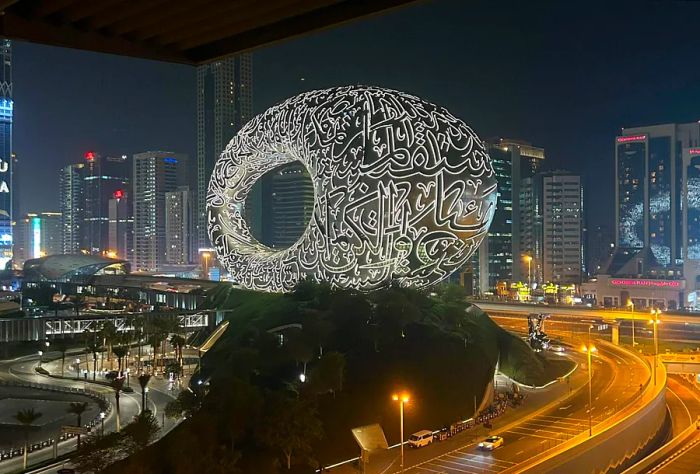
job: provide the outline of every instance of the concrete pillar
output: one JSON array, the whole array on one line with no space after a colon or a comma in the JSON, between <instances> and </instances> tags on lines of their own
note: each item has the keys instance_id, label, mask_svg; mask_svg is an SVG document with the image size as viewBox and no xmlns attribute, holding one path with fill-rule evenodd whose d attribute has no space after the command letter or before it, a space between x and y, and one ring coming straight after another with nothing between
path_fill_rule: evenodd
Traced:
<instances>
[{"instance_id":1,"label":"concrete pillar","mask_svg":"<svg viewBox=\"0 0 700 474\"><path fill-rule=\"evenodd\" d=\"M615 345L619 345L620 343L619 338L619 334L620 324L618 323L613 323L609 325L611 326L612 343Z\"/></svg>"}]
</instances>

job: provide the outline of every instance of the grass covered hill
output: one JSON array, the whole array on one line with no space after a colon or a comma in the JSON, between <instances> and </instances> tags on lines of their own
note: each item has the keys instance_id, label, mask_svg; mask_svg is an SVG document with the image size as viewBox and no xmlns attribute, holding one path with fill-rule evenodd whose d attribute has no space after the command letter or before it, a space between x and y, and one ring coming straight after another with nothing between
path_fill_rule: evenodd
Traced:
<instances>
[{"instance_id":1,"label":"grass covered hill","mask_svg":"<svg viewBox=\"0 0 700 474\"><path fill-rule=\"evenodd\" d=\"M205 303L208 308L228 309L229 329L203 359L200 377L208 382L206 396L196 388L168 412L188 416L188 420L163 440L126 461L120 468L146 465L146 472L230 472L235 466L242 472L276 472L290 469L309 473L309 465L328 464L357 454L358 450L350 431L353 427L380 422L391 444L398 441L398 409L390 394L403 389L412 395L406 414L406 432L439 427L473 414L475 401L480 402L498 360L501 371L526 384L543 384L565 367L552 367L521 340L500 328L478 308L465 303L460 287L446 286L430 293L396 287L364 294L303 281L291 295L273 294L234 289L224 284L211 291ZM183 453L200 452L196 461Z\"/></svg>"}]
</instances>

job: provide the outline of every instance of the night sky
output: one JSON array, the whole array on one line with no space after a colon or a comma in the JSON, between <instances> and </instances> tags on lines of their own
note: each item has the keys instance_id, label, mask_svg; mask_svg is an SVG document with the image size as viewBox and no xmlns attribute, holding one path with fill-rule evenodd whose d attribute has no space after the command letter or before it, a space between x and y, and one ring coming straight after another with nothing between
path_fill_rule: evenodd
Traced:
<instances>
[{"instance_id":1,"label":"night sky","mask_svg":"<svg viewBox=\"0 0 700 474\"><path fill-rule=\"evenodd\" d=\"M443 106L470 124L482 138L502 136L527 140L546 149L548 169L565 168L585 175L587 216L590 224L613 222L613 140L621 127L670 122L686 122L700 119L700 73L698 23L700 3L687 1L613 2L518 2L462 0L433 0L256 50L254 58L254 108L257 113L289 96L305 90L351 84L376 85L406 91ZM57 210L58 168L78 160L88 148L109 155L163 149L195 155L195 71L192 67L14 42L15 147L22 164L19 195L22 211Z\"/></svg>"}]
</instances>

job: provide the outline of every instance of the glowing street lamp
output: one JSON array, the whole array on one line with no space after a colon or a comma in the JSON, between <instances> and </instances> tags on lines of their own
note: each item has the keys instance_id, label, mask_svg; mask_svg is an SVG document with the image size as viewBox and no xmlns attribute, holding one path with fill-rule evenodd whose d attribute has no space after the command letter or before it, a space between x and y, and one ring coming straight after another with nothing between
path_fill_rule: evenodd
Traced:
<instances>
[{"instance_id":1,"label":"glowing street lamp","mask_svg":"<svg viewBox=\"0 0 700 474\"><path fill-rule=\"evenodd\" d=\"M589 429L589 437L592 436L592 354L597 351L596 347L589 342L587 345L582 345L582 352L587 353L588 373L588 390L589 400L588 407Z\"/></svg>"},{"instance_id":2,"label":"glowing street lamp","mask_svg":"<svg viewBox=\"0 0 700 474\"><path fill-rule=\"evenodd\" d=\"M106 414L104 411L102 412L100 412L101 426L101 435L103 438L104 434L104 421Z\"/></svg>"},{"instance_id":3,"label":"glowing street lamp","mask_svg":"<svg viewBox=\"0 0 700 474\"><path fill-rule=\"evenodd\" d=\"M399 401L400 413L400 439L401 461L400 467L402 473L404 470L404 405L408 403L410 400L408 393L404 392L400 394L396 394L396 393L392 395L392 401Z\"/></svg>"},{"instance_id":4,"label":"glowing street lamp","mask_svg":"<svg viewBox=\"0 0 700 474\"><path fill-rule=\"evenodd\" d=\"M654 354L653 375L654 385L656 385L657 381L658 350L658 325L662 323L659 317L661 313L661 310L657 308L651 308L651 318L648 323L653 325L654 349Z\"/></svg>"},{"instance_id":5,"label":"glowing street lamp","mask_svg":"<svg viewBox=\"0 0 700 474\"><path fill-rule=\"evenodd\" d=\"M631 308L632 316L632 344L633 348L636 344L635 339L635 327L634 308L634 304L632 300L628 298L627 307Z\"/></svg>"},{"instance_id":6,"label":"glowing street lamp","mask_svg":"<svg viewBox=\"0 0 700 474\"><path fill-rule=\"evenodd\" d=\"M533 259L532 256L528 255L524 255L523 257L526 262L527 262L528 266L528 289L532 288L531 267L531 263Z\"/></svg>"}]
</instances>

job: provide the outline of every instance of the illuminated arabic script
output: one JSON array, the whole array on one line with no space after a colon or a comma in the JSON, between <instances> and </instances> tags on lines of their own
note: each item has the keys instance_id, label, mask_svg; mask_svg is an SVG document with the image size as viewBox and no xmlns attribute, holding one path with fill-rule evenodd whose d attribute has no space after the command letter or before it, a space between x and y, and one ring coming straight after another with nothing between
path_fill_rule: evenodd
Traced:
<instances>
[{"instance_id":1,"label":"illuminated arabic script","mask_svg":"<svg viewBox=\"0 0 700 474\"><path fill-rule=\"evenodd\" d=\"M496 180L487 150L471 128L444 109L404 93L372 87L355 86L308 92L291 98L254 118L233 138L215 165L207 196L208 231L218 257L235 282L246 288L273 291L288 291L306 276L338 286L370 291L395 281L404 286L423 287L439 282L463 265L485 237L496 207ZM266 247L253 237L244 217L245 198L256 181L264 174L280 166L298 160L308 169L315 195L313 214L304 233L294 245L283 250Z\"/></svg>"}]
</instances>

